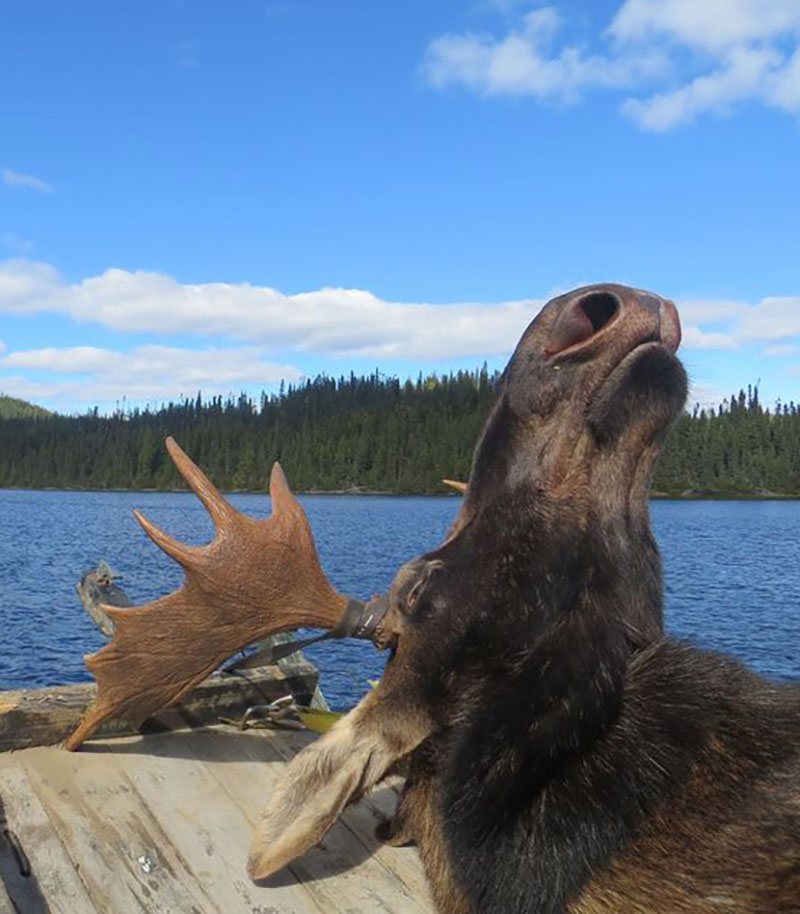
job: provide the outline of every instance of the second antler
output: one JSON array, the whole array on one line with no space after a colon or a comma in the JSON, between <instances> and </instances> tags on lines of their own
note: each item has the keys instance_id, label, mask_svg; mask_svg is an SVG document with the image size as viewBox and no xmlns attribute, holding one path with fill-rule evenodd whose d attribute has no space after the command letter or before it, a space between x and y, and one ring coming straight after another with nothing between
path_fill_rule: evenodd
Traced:
<instances>
[{"instance_id":1,"label":"second antler","mask_svg":"<svg viewBox=\"0 0 800 914\"><path fill-rule=\"evenodd\" d=\"M120 716L135 728L154 713L179 699L235 653L270 634L300 627L337 629L352 602L332 588L320 567L310 527L302 507L291 492L279 463L274 465L269 483L273 514L263 522L238 512L170 437L166 446L178 470L206 507L216 527L216 536L210 544L198 548L175 541L136 512L137 519L151 539L182 566L186 578L180 590L146 605L130 608L104 607L116 626L112 640L98 652L85 658L86 664L97 680L98 698L65 744L73 751L107 719Z\"/></svg>"}]
</instances>

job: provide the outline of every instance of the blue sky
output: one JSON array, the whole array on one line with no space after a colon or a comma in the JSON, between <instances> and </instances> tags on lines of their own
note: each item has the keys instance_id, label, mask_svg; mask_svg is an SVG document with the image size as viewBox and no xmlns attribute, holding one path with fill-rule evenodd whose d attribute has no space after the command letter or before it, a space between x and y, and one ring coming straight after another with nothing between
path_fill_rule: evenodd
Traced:
<instances>
[{"instance_id":1,"label":"blue sky","mask_svg":"<svg viewBox=\"0 0 800 914\"><path fill-rule=\"evenodd\" d=\"M409 0L396 4L343 0L241 0L234 4L169 0L47 2L10 0L3 5L0 48L0 391L69 412L206 394L258 390L320 372L379 371L402 375L504 362L525 325L550 295L587 282L619 280L675 298L685 325L683 357L693 379L693 398L706 404L760 380L763 401L800 399L800 0L565 0L547 5L511 0Z\"/></svg>"}]
</instances>

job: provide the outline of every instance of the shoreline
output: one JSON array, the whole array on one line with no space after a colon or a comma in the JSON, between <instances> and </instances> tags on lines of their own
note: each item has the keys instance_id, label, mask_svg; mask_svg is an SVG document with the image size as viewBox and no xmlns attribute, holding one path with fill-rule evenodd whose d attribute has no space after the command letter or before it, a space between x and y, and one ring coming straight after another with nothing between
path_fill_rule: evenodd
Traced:
<instances>
[{"instance_id":1,"label":"shoreline","mask_svg":"<svg viewBox=\"0 0 800 914\"><path fill-rule=\"evenodd\" d=\"M655 490L649 493L650 500L666 501L800 501L800 493L784 493L765 490L737 490L689 489L682 492L666 492ZM395 492L354 487L347 489L325 490L321 489L293 490L295 495L310 496L338 496L353 497L362 496L394 498L419 497L431 498L461 498L460 494L452 491L432 492ZM142 493L193 494L187 487L166 488L143 488L111 487L107 488L81 487L0 487L0 492ZM221 490L224 495L269 495L267 488L259 489L239 489Z\"/></svg>"}]
</instances>

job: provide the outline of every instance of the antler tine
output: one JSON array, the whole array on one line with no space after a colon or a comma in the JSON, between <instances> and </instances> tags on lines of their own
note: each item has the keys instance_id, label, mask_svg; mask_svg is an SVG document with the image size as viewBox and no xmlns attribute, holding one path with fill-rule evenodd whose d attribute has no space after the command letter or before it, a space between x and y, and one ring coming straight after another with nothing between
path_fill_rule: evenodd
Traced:
<instances>
[{"instance_id":1,"label":"antler tine","mask_svg":"<svg viewBox=\"0 0 800 914\"><path fill-rule=\"evenodd\" d=\"M166 440L166 448L176 467L185 481L196 494L206 508L217 528L233 515L238 513L202 471L181 448L170 435Z\"/></svg>"},{"instance_id":2,"label":"antler tine","mask_svg":"<svg viewBox=\"0 0 800 914\"><path fill-rule=\"evenodd\" d=\"M163 551L185 567L190 564L196 559L198 553L197 549L179 542L162 531L146 518L139 509L133 511L134 516L150 539Z\"/></svg>"},{"instance_id":3,"label":"antler tine","mask_svg":"<svg viewBox=\"0 0 800 914\"><path fill-rule=\"evenodd\" d=\"M277 517L290 515L298 511L302 512L298 502L291 490L284 472L279 462L276 461L273 465L270 478L270 496L272 504L272 514Z\"/></svg>"},{"instance_id":4,"label":"antler tine","mask_svg":"<svg viewBox=\"0 0 800 914\"><path fill-rule=\"evenodd\" d=\"M449 479L441 479L442 483L462 493L466 493L468 487L467 483L462 482Z\"/></svg>"}]
</instances>

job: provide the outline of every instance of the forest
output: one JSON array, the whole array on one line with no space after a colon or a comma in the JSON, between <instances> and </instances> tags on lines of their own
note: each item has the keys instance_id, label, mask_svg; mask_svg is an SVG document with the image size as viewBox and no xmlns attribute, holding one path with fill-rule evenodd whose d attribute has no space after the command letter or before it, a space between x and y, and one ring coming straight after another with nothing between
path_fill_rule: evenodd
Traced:
<instances>
[{"instance_id":1,"label":"forest","mask_svg":"<svg viewBox=\"0 0 800 914\"><path fill-rule=\"evenodd\" d=\"M0 419L13 418L42 417L51 415L51 413L43 408L19 399L0 394Z\"/></svg>"},{"instance_id":2,"label":"forest","mask_svg":"<svg viewBox=\"0 0 800 914\"><path fill-rule=\"evenodd\" d=\"M472 450L495 395L497 377L485 369L404 381L378 374L332 378L324 375L261 397L193 398L154 409L133 409L103 416L95 409L81 416L52 415L39 408L9 408L10 398L0 398L0 476L0 488L171 489L181 485L163 446L163 439L171 434L222 489L263 490L273 461L280 460L295 490L417 494L444 493L441 478L468 479ZM682 414L674 427L656 471L653 488L656 493L685 496L800 495L800 410L793 402L764 409L755 388L736 393L718 408Z\"/></svg>"}]
</instances>

